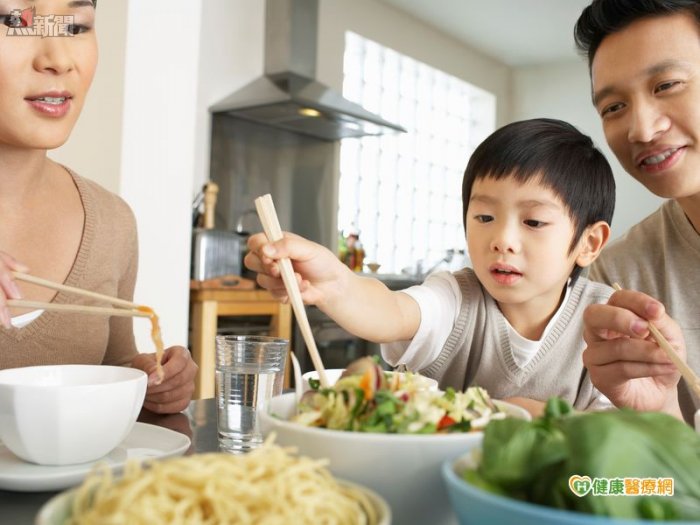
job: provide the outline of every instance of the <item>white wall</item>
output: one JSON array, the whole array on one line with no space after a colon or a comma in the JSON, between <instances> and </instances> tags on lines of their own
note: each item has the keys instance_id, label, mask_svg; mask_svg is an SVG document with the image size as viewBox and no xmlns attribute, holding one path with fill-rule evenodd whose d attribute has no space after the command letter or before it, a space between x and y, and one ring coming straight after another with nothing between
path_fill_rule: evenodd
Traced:
<instances>
[{"instance_id":1,"label":"white wall","mask_svg":"<svg viewBox=\"0 0 700 525\"><path fill-rule=\"evenodd\" d=\"M264 0L207 0L201 5L203 26L200 41L200 61L197 75L198 89L196 105L195 138L195 165L194 188L199 190L209 177L210 134L211 122L208 107L217 102L263 73L263 50Z\"/></svg>"},{"instance_id":2,"label":"white wall","mask_svg":"<svg viewBox=\"0 0 700 525\"><path fill-rule=\"evenodd\" d=\"M152 306L161 317L162 332L165 345L187 344L191 226L190 208L195 160L195 115L201 12L197 5L189 0L131 0L129 4L124 86L123 127L119 192L132 207L138 220L140 258L135 300ZM147 322L135 323L137 343L142 351L152 351Z\"/></svg>"},{"instance_id":3,"label":"white wall","mask_svg":"<svg viewBox=\"0 0 700 525\"><path fill-rule=\"evenodd\" d=\"M455 39L445 35L405 13L376 0L320 0L318 60L317 78L337 90L342 92L344 39L346 31L352 31L377 42L491 92L497 96L497 126L509 122L511 111L511 70L505 65L467 47Z\"/></svg>"},{"instance_id":4,"label":"white wall","mask_svg":"<svg viewBox=\"0 0 700 525\"><path fill-rule=\"evenodd\" d=\"M617 237L656 209L662 201L624 171L608 147L603 134L601 122L591 103L589 78L586 63L581 60L544 66L522 67L514 70L513 79L513 107L512 120L518 120L537 117L550 117L568 121L593 138L597 146L603 151L613 168L617 188L616 197L616 207L612 225L612 237Z\"/></svg>"}]
</instances>

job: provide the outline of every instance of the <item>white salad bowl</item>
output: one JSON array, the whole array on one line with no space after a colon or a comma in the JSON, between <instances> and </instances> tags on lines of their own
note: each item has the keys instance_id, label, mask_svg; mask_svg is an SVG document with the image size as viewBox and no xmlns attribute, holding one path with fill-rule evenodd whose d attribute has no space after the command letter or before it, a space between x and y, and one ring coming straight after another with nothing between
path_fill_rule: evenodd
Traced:
<instances>
[{"instance_id":1,"label":"white salad bowl","mask_svg":"<svg viewBox=\"0 0 700 525\"><path fill-rule=\"evenodd\" d=\"M330 459L329 468L334 475L369 487L384 497L389 503L395 523L409 525L413 523L435 525L456 523L440 473L441 464L446 460L460 455L481 444L483 432L439 434L388 434L341 431L306 426L289 421L296 411L295 394L290 393L272 398L267 407L259 416L261 428L264 434L276 433L276 443L297 448L300 455ZM494 401L508 416L530 419L529 413L521 408L504 402Z\"/></svg>"},{"instance_id":2,"label":"white salad bowl","mask_svg":"<svg viewBox=\"0 0 700 525\"><path fill-rule=\"evenodd\" d=\"M143 371L131 368L100 365L51 365L0 370L0 439L9 450L23 460L44 465L63 465L90 462L104 456L117 446L130 432L142 407L147 385L147 376Z\"/></svg>"}]
</instances>

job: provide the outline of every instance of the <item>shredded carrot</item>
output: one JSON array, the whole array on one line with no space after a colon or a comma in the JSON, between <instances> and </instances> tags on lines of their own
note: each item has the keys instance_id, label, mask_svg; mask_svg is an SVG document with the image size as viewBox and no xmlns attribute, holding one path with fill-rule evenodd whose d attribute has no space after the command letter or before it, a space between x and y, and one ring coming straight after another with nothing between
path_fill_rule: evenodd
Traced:
<instances>
[{"instance_id":1,"label":"shredded carrot","mask_svg":"<svg viewBox=\"0 0 700 525\"><path fill-rule=\"evenodd\" d=\"M359 384L360 388L363 390L365 400L369 400L373 399L374 395L374 371L372 367L369 367L366 371L361 378Z\"/></svg>"}]
</instances>

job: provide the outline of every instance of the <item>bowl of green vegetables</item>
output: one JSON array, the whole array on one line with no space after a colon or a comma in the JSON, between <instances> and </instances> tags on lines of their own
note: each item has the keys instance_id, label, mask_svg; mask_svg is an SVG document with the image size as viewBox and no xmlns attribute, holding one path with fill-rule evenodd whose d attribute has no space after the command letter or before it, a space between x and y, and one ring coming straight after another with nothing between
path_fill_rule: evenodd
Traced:
<instances>
[{"instance_id":1,"label":"bowl of green vegetables","mask_svg":"<svg viewBox=\"0 0 700 525\"><path fill-rule=\"evenodd\" d=\"M442 473L451 503L461 525L488 523L516 523L520 525L589 525L666 522L687 524L700 522L700 436L689 426L667 414L648 412L643 413L625 409L600 412L574 413L566 403L558 399L548 401L544 416L531 421L508 419L493 422L485 429L482 446L442 465Z\"/></svg>"}]
</instances>

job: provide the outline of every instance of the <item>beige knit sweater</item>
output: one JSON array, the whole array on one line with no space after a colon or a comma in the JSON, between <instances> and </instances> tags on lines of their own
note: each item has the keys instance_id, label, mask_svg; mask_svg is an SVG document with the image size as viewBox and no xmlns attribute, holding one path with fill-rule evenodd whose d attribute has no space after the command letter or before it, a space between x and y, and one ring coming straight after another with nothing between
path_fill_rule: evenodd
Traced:
<instances>
[{"instance_id":1,"label":"beige knit sweater","mask_svg":"<svg viewBox=\"0 0 700 525\"><path fill-rule=\"evenodd\" d=\"M623 287L644 292L661 301L669 313L682 328L686 344L688 364L696 373L700 373L700 301L697 294L700 289L700 235L696 232L677 201L669 200L650 216L631 228L628 232L607 246L590 270L590 278L605 283L619 282ZM678 386L679 403L685 419L692 424L694 412L700 408L700 397L693 394L685 380L681 379Z\"/></svg>"},{"instance_id":2,"label":"beige knit sweater","mask_svg":"<svg viewBox=\"0 0 700 525\"><path fill-rule=\"evenodd\" d=\"M45 311L42 315L24 328L0 329L0 369L45 364L100 364L121 365L128 364L137 352L134 340L131 317L108 317L51 311ZM119 197L105 190L95 183L71 173L82 200L85 216L83 235L75 261L64 284L130 300L133 296L137 269L137 240L135 219L128 205ZM66 304L73 303L107 305L88 299L59 292L53 299L54 303Z\"/></svg>"}]
</instances>

